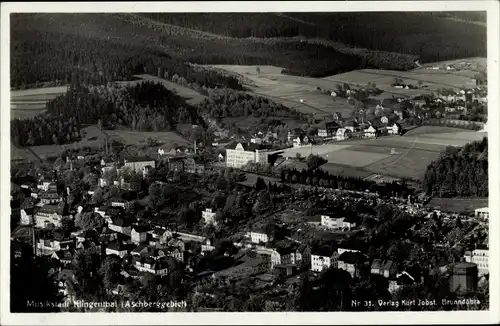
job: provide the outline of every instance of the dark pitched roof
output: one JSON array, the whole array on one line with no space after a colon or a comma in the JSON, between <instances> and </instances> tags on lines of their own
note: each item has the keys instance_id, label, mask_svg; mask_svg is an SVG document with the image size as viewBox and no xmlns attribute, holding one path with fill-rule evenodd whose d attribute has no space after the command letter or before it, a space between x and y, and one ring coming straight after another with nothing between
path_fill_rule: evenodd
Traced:
<instances>
[{"instance_id":1,"label":"dark pitched roof","mask_svg":"<svg viewBox=\"0 0 500 326\"><path fill-rule=\"evenodd\" d=\"M134 230L136 231L134 232L143 233L147 232L151 229L148 226L144 225L136 225L131 228Z\"/></svg>"},{"instance_id":2,"label":"dark pitched roof","mask_svg":"<svg viewBox=\"0 0 500 326\"><path fill-rule=\"evenodd\" d=\"M394 263L394 262L390 260L386 260L376 259L372 262L371 268L374 269L378 269L389 270Z\"/></svg>"},{"instance_id":3,"label":"dark pitched roof","mask_svg":"<svg viewBox=\"0 0 500 326\"><path fill-rule=\"evenodd\" d=\"M143 162L156 161L152 158L148 157L130 157L125 159L125 163L132 162Z\"/></svg>"},{"instance_id":4,"label":"dark pitched roof","mask_svg":"<svg viewBox=\"0 0 500 326\"><path fill-rule=\"evenodd\" d=\"M321 247L313 247L311 250L311 255L315 255L325 257L331 257L336 253L336 249L331 247L323 246Z\"/></svg>"},{"instance_id":5,"label":"dark pitched roof","mask_svg":"<svg viewBox=\"0 0 500 326\"><path fill-rule=\"evenodd\" d=\"M366 261L367 257L363 254L356 252L355 252L348 251L341 254L338 260L350 264L362 263Z\"/></svg>"},{"instance_id":6,"label":"dark pitched roof","mask_svg":"<svg viewBox=\"0 0 500 326\"><path fill-rule=\"evenodd\" d=\"M113 241L107 245L107 249L108 248L112 250L119 251L127 250L127 246L120 241Z\"/></svg>"},{"instance_id":7,"label":"dark pitched roof","mask_svg":"<svg viewBox=\"0 0 500 326\"><path fill-rule=\"evenodd\" d=\"M118 216L113 216L112 218L112 222L114 225L122 227L126 227L131 226L131 221L122 217Z\"/></svg>"},{"instance_id":8,"label":"dark pitched roof","mask_svg":"<svg viewBox=\"0 0 500 326\"><path fill-rule=\"evenodd\" d=\"M228 148L235 149L236 149L237 145L240 144L242 145L245 151L251 151L267 149L266 145L262 144L258 144L241 142L236 142L228 146Z\"/></svg>"},{"instance_id":9,"label":"dark pitched roof","mask_svg":"<svg viewBox=\"0 0 500 326\"><path fill-rule=\"evenodd\" d=\"M295 247L291 245L290 246L284 247L282 247L276 248L276 251L281 255L286 255L291 253L295 251Z\"/></svg>"},{"instance_id":10,"label":"dark pitched roof","mask_svg":"<svg viewBox=\"0 0 500 326\"><path fill-rule=\"evenodd\" d=\"M38 211L38 212L43 213L47 213L54 214L52 213L62 214L63 212L63 210L57 205L43 205Z\"/></svg>"}]
</instances>

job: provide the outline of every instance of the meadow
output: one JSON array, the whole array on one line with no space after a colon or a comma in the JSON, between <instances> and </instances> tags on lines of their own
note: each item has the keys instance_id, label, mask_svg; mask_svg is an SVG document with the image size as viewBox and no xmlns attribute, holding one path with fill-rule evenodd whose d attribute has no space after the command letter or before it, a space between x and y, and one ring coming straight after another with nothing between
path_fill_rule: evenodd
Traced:
<instances>
[{"instance_id":1,"label":"meadow","mask_svg":"<svg viewBox=\"0 0 500 326\"><path fill-rule=\"evenodd\" d=\"M67 89L66 85L59 87L51 87L34 89L16 90L10 92L11 97L10 102L10 111L11 119L26 119L31 118L45 111L46 103L61 94L65 93Z\"/></svg>"},{"instance_id":2,"label":"meadow","mask_svg":"<svg viewBox=\"0 0 500 326\"><path fill-rule=\"evenodd\" d=\"M475 209L489 207L488 198L441 198L435 197L430 200L425 206L430 208L439 207L442 211L456 212L473 212Z\"/></svg>"},{"instance_id":3,"label":"meadow","mask_svg":"<svg viewBox=\"0 0 500 326\"><path fill-rule=\"evenodd\" d=\"M462 146L473 141L480 140L484 137L484 133L471 132L453 128L425 126L413 129L411 135L382 137L375 139L352 139L332 144L325 144L317 146L286 149L283 156L288 157L294 157L299 153L303 157L313 154L319 155L329 161L320 168L333 174L346 176L379 179L385 177L401 178L419 180L423 177L427 167L431 162L439 157L441 152L448 146Z\"/></svg>"}]
</instances>

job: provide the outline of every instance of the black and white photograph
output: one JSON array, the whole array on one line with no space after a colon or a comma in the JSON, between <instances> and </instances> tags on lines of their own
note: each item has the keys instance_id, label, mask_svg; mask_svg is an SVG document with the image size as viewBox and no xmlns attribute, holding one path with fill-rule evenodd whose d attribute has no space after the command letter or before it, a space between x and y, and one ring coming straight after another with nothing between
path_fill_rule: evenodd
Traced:
<instances>
[{"instance_id":1,"label":"black and white photograph","mask_svg":"<svg viewBox=\"0 0 500 326\"><path fill-rule=\"evenodd\" d=\"M86 6L69 3L2 5L2 47L2 311L6 324L17 324L13 317L50 314L31 323L56 324L49 319L64 315L67 323L93 323L89 313L135 313L130 316L113 314L113 324L139 322L142 313L174 313L176 323L185 323L180 316L198 316L198 323L216 323L226 313L272 313L274 322L290 323L289 313L418 312L422 313L467 312L466 318L498 318L498 238L498 176L493 184L489 164L498 164L498 111L498 75L498 3L491 1L454 1L434 8L419 1L355 2L275 2L260 3L215 2L174 4L90 3ZM268 323L259 314L225 317L225 323ZM413 321L408 316L393 319L405 324ZM321 323L335 323L335 313ZM352 317L343 323L363 323ZM391 324L391 313L382 318Z\"/></svg>"}]
</instances>

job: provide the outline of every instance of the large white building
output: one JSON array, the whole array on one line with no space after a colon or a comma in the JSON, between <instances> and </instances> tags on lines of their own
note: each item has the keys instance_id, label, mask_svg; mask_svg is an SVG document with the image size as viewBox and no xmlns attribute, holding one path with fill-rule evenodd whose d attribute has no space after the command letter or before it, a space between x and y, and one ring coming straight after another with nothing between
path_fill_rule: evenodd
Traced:
<instances>
[{"instance_id":1,"label":"large white building","mask_svg":"<svg viewBox=\"0 0 500 326\"><path fill-rule=\"evenodd\" d=\"M464 259L465 257L466 262L475 263L478 267L478 274L481 275L488 274L489 272L489 250L487 249L476 249L471 252L472 251L466 251Z\"/></svg>"},{"instance_id":2,"label":"large white building","mask_svg":"<svg viewBox=\"0 0 500 326\"><path fill-rule=\"evenodd\" d=\"M321 215L321 225L331 229L350 229L356 227L355 223L351 221L347 221L344 217L339 218L331 217L327 215Z\"/></svg>"},{"instance_id":3,"label":"large white building","mask_svg":"<svg viewBox=\"0 0 500 326\"><path fill-rule=\"evenodd\" d=\"M256 144L248 144L238 143L233 150L230 148L226 149L226 167L240 168L246 164L250 162L268 164L268 152L262 149L258 149L262 147Z\"/></svg>"}]
</instances>

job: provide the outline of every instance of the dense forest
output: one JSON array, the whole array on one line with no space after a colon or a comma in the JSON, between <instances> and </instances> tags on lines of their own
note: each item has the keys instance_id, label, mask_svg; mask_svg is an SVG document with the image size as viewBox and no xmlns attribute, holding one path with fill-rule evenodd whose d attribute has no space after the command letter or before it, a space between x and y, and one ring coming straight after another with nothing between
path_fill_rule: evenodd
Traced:
<instances>
[{"instance_id":1,"label":"dense forest","mask_svg":"<svg viewBox=\"0 0 500 326\"><path fill-rule=\"evenodd\" d=\"M237 38L257 37L261 38L294 37L298 36L325 39L343 43L348 45L372 50L393 52L417 55L421 61L438 61L477 56L486 56L486 29L482 26L475 25L464 22L447 19L426 13L404 12L382 12L378 13L233 13L229 14L209 13L170 14L160 13L148 13L143 15L149 18L160 22Z\"/></svg>"},{"instance_id":2,"label":"dense forest","mask_svg":"<svg viewBox=\"0 0 500 326\"><path fill-rule=\"evenodd\" d=\"M57 84L67 84L73 72L77 73L86 84L103 84L110 81L123 80L130 80L134 74L150 73L155 75L160 68L170 76L177 75L184 78L190 83L195 83L210 88L219 87L243 89L235 78L214 72L208 73L193 69L188 63L214 64L276 65L284 67L294 74L312 76L323 76L347 71L358 68L361 62L359 58L341 53L330 47L319 44L314 45L298 42L273 43L214 40L209 41L174 35L165 35L146 28L135 28L130 21L124 26L123 21L114 16L107 15L101 19L107 24L96 21L100 14L58 14L38 16L18 16L12 20L11 39L11 87L16 88L27 88L50 82ZM97 24L88 31L79 27ZM53 18L57 19L60 28L54 28Z\"/></svg>"},{"instance_id":3,"label":"dense forest","mask_svg":"<svg viewBox=\"0 0 500 326\"><path fill-rule=\"evenodd\" d=\"M479 141L468 144L464 148L449 147L444 151L438 160L432 162L428 167L423 181L424 187L428 195L443 197L453 197L457 196L464 197L488 197L488 140L485 136L482 141Z\"/></svg>"},{"instance_id":4,"label":"dense forest","mask_svg":"<svg viewBox=\"0 0 500 326\"><path fill-rule=\"evenodd\" d=\"M138 131L157 131L174 130L176 124L184 123L204 125L203 121L197 113L196 109L186 104L184 99L167 89L163 85L150 82L142 82L134 86L120 87L115 85L111 86L90 87L82 86L78 82L70 87L66 94L62 95L47 103L47 114L39 115L31 119L21 120L17 119L11 120L11 133L14 144L18 146L43 145L69 143L80 138L80 124L97 124L103 127L122 125Z\"/></svg>"},{"instance_id":5,"label":"dense forest","mask_svg":"<svg viewBox=\"0 0 500 326\"><path fill-rule=\"evenodd\" d=\"M110 81L131 80L133 75L147 73L156 74L159 68L164 72L172 76L176 74L185 78L188 82L211 88L218 87L227 87L237 89L242 89L241 84L233 77L223 75L214 71L208 72L194 69L182 59L173 57L154 42L146 43L149 39L149 35L135 35L138 31L134 28L135 34L123 35L126 40L120 38L111 33L107 36L106 27L90 35L81 35L77 29L82 25L88 25L90 19L100 18L99 14L89 15L65 14L64 19L59 15L55 15L61 27L54 29L50 22L51 15L33 16L17 16L12 19L11 38L11 88L18 88L36 87L40 84L50 82L57 85L68 84L72 80L74 73L86 85L94 85L105 84ZM110 19L111 23L120 21L115 19ZM101 17L103 22L110 17ZM88 29L79 29L88 33ZM113 30L123 26L117 25ZM136 41L142 38L144 42ZM120 29L121 34L125 32Z\"/></svg>"},{"instance_id":6,"label":"dense forest","mask_svg":"<svg viewBox=\"0 0 500 326\"><path fill-rule=\"evenodd\" d=\"M294 118L298 120L307 121L307 116L304 114L284 106L266 98L258 96L254 96L247 93L227 89L223 90L211 90L209 93L209 98L200 104L201 109L209 113L211 117L217 118L234 117L246 117L250 116L259 117L283 117Z\"/></svg>"}]
</instances>

